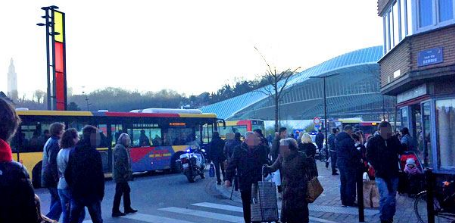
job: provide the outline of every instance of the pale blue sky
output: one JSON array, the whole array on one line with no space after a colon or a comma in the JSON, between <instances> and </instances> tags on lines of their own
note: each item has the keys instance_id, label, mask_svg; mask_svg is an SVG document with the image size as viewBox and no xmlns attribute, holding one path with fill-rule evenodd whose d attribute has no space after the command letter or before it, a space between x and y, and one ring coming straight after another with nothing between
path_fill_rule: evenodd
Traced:
<instances>
[{"instance_id":1,"label":"pale blue sky","mask_svg":"<svg viewBox=\"0 0 455 223\"><path fill-rule=\"evenodd\" d=\"M142 91L156 91L166 88L190 95L218 89L222 85L239 77L250 79L265 72L266 67L258 53L253 48L257 46L269 61L280 69L301 67L305 69L338 55L357 49L382 44L382 28L381 21L377 14L377 2L373 0L320 0L316 1L304 0L289 1L251 0L167 0L158 1L134 0L130 1L104 0L91 1L3 0L0 3L0 17L2 33L0 37L0 91L6 91L6 79L10 58L14 58L18 75L19 95L26 94L29 98L35 89L46 89L45 35L43 28L34 24L41 22L42 6L57 5L66 15L67 61L68 83L75 93L81 93L83 85L89 91L110 86Z\"/></svg>"}]
</instances>

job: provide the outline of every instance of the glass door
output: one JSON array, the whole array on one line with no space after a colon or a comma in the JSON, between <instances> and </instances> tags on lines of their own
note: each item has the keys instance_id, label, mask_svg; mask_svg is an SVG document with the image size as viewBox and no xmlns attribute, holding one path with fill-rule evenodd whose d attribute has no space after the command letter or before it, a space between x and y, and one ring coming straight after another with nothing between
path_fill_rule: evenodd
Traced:
<instances>
[{"instance_id":1,"label":"glass door","mask_svg":"<svg viewBox=\"0 0 455 223\"><path fill-rule=\"evenodd\" d=\"M418 136L417 135L418 149L420 151L419 158L424 162L424 166L427 167L431 167L432 162L432 158L431 133L431 103L429 102L425 102L421 104L422 124L422 130Z\"/></svg>"}]
</instances>

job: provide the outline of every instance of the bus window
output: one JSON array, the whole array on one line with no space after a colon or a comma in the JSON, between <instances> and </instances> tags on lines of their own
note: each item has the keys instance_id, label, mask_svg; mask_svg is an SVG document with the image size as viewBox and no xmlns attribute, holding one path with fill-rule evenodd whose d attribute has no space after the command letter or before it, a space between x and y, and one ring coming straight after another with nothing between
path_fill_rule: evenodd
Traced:
<instances>
[{"instance_id":1,"label":"bus window","mask_svg":"<svg viewBox=\"0 0 455 223\"><path fill-rule=\"evenodd\" d=\"M27 123L21 125L20 129L14 138L12 143L15 150L20 147L20 152L41 152L46 142L50 137L49 127L51 123L37 122Z\"/></svg>"},{"instance_id":2,"label":"bus window","mask_svg":"<svg viewBox=\"0 0 455 223\"><path fill-rule=\"evenodd\" d=\"M111 136L113 140L112 141L112 146L116 146L114 145L116 144L118 139L123 132L123 128L121 124L111 124Z\"/></svg>"},{"instance_id":3,"label":"bus window","mask_svg":"<svg viewBox=\"0 0 455 223\"><path fill-rule=\"evenodd\" d=\"M159 126L156 124L134 124L132 129L128 129L128 134L130 135L132 142L132 147L140 147L155 146L159 146L162 144L161 139L161 129L157 127Z\"/></svg>"},{"instance_id":4,"label":"bus window","mask_svg":"<svg viewBox=\"0 0 455 223\"><path fill-rule=\"evenodd\" d=\"M167 132L167 136L170 141L171 143L172 141L172 145L186 145L190 142L194 141L195 136L194 132L195 132L193 128L183 127L182 128L178 127L174 128L175 127L170 127Z\"/></svg>"},{"instance_id":5,"label":"bus window","mask_svg":"<svg viewBox=\"0 0 455 223\"><path fill-rule=\"evenodd\" d=\"M72 128L76 129L79 135L80 139L82 139L82 129L83 131L84 126L88 125L88 122L84 122L73 120L69 122L68 123L67 129L68 128Z\"/></svg>"}]
</instances>

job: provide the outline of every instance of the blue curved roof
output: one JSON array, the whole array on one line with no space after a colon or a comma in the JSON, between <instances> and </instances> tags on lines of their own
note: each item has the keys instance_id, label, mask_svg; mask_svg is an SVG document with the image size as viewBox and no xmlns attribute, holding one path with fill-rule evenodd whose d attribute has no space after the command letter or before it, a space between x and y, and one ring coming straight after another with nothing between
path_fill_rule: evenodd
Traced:
<instances>
[{"instance_id":1,"label":"blue curved roof","mask_svg":"<svg viewBox=\"0 0 455 223\"><path fill-rule=\"evenodd\" d=\"M328 75L332 73L335 73L341 69L370 64L376 64L379 59L383 56L383 46L375 46L354 51L338 56L301 72L291 77L286 88L292 87L294 85L299 84L309 79L309 77L316 76ZM261 89L254 91L223 101L200 108L205 113L213 113L217 114L218 118L228 119L238 112L268 97L268 95L264 94L264 90L271 89L271 86L266 86ZM279 82L279 86L283 84Z\"/></svg>"}]
</instances>

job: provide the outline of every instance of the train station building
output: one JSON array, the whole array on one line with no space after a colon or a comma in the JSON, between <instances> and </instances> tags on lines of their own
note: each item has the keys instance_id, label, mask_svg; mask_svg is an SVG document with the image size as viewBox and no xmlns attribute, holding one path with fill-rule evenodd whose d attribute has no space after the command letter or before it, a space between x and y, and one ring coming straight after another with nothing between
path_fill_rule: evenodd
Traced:
<instances>
[{"instance_id":1,"label":"train station building","mask_svg":"<svg viewBox=\"0 0 455 223\"><path fill-rule=\"evenodd\" d=\"M455 0L378 0L378 15L383 18L384 56L379 60L380 70L380 82L381 94L397 97L397 105L403 126L408 127L417 144L419 156L426 165L432 167L439 172L455 171L455 38Z\"/></svg>"},{"instance_id":2,"label":"train station building","mask_svg":"<svg viewBox=\"0 0 455 223\"><path fill-rule=\"evenodd\" d=\"M378 121L384 119L393 119L395 104L395 97L385 96L380 93L379 74L379 66L377 62L383 55L384 51L382 46L376 46L350 52L336 57L294 75L289 81L279 104L279 120L311 120L315 117L324 117L324 89L323 80L317 77L327 76L326 81L327 107L328 119L345 118L360 118L365 121ZM272 97L259 89L230 99L201 108L203 112L216 113L219 118L230 120L255 119L268 120L274 120L274 103Z\"/></svg>"}]
</instances>

